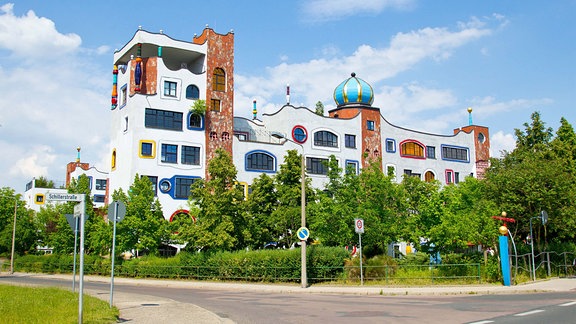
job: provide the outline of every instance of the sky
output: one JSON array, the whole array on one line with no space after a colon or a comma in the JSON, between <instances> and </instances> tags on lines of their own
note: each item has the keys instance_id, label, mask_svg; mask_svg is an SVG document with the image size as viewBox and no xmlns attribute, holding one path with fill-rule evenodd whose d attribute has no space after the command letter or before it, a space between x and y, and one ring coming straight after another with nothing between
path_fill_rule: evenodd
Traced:
<instances>
[{"instance_id":1,"label":"sky","mask_svg":"<svg viewBox=\"0 0 576 324\"><path fill-rule=\"evenodd\" d=\"M576 120L576 0L450 0L438 1L416 0L370 0L356 1L334 0L225 0L213 1L177 0L162 2L145 0L135 1L20 0L11 2L0 1L0 187L9 187L22 194L31 178L43 176L59 185L64 185L67 163L76 160L77 147L81 147L81 160L102 171L108 171L110 162L110 101L112 82L113 53L129 41L140 26L150 32L162 32L175 39L189 41L207 26L222 34L233 31L235 36L235 115L251 118L253 100L257 100L258 114L275 112L285 103L285 87L290 84L291 104L313 108L320 100L327 111L334 108L333 90L353 73L374 87L374 104L388 122L401 127L449 136L455 128L468 125L468 107L472 108L473 124L490 127L491 155L498 158L502 151L512 151L515 145L514 129L523 129L533 112L538 111L546 125L556 130L563 116L575 127Z\"/></svg>"}]
</instances>

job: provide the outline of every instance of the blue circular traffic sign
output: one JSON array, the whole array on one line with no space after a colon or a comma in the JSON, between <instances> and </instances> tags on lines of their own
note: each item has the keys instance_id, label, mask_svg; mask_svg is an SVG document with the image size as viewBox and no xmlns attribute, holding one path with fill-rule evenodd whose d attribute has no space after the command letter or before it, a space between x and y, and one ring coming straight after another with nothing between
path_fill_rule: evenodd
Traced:
<instances>
[{"instance_id":1,"label":"blue circular traffic sign","mask_svg":"<svg viewBox=\"0 0 576 324\"><path fill-rule=\"evenodd\" d=\"M297 234L298 238L302 241L306 240L308 239L310 234L309 230L305 227L302 227L298 229Z\"/></svg>"}]
</instances>

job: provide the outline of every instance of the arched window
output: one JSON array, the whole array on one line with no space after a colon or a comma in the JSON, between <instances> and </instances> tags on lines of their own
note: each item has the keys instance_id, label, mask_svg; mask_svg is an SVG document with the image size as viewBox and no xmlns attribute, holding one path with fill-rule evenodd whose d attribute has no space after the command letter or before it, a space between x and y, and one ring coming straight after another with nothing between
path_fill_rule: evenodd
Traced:
<instances>
[{"instance_id":1,"label":"arched window","mask_svg":"<svg viewBox=\"0 0 576 324\"><path fill-rule=\"evenodd\" d=\"M218 136L216 132L210 132L210 139L213 140L218 140Z\"/></svg>"},{"instance_id":2,"label":"arched window","mask_svg":"<svg viewBox=\"0 0 576 324\"><path fill-rule=\"evenodd\" d=\"M274 171L275 169L274 160L274 156L264 152L259 151L255 152L249 153L246 156L246 170L251 171Z\"/></svg>"},{"instance_id":3,"label":"arched window","mask_svg":"<svg viewBox=\"0 0 576 324\"><path fill-rule=\"evenodd\" d=\"M338 136L335 134L331 132L327 131L319 131L315 133L314 134L314 145L318 146L331 147L338 147Z\"/></svg>"},{"instance_id":4,"label":"arched window","mask_svg":"<svg viewBox=\"0 0 576 324\"><path fill-rule=\"evenodd\" d=\"M226 141L230 139L230 136L228 132L223 132L221 136L222 141Z\"/></svg>"},{"instance_id":5,"label":"arched window","mask_svg":"<svg viewBox=\"0 0 576 324\"><path fill-rule=\"evenodd\" d=\"M424 147L425 146L420 143L415 141L409 140L405 141L403 141L400 145L401 149L401 153L400 151L402 157L419 158L425 158L424 153L425 152Z\"/></svg>"},{"instance_id":6,"label":"arched window","mask_svg":"<svg viewBox=\"0 0 576 324\"><path fill-rule=\"evenodd\" d=\"M216 68L215 70L214 68L213 81L213 90L216 91L226 91L226 79L224 70L220 68Z\"/></svg>"},{"instance_id":7,"label":"arched window","mask_svg":"<svg viewBox=\"0 0 576 324\"><path fill-rule=\"evenodd\" d=\"M189 99L199 99L199 88L195 85L188 85L186 89L186 98Z\"/></svg>"},{"instance_id":8,"label":"arched window","mask_svg":"<svg viewBox=\"0 0 576 324\"><path fill-rule=\"evenodd\" d=\"M203 128L202 121L203 119L201 115L199 114L194 113L190 113L188 117L188 128Z\"/></svg>"},{"instance_id":9,"label":"arched window","mask_svg":"<svg viewBox=\"0 0 576 324\"><path fill-rule=\"evenodd\" d=\"M435 176L433 172L431 171L427 171L425 174L425 182L432 182L435 178Z\"/></svg>"}]
</instances>

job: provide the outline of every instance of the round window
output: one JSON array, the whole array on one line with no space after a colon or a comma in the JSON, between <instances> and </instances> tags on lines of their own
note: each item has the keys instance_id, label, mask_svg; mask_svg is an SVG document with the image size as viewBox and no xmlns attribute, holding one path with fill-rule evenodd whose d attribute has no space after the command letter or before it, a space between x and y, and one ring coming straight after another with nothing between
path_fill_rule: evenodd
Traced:
<instances>
[{"instance_id":1,"label":"round window","mask_svg":"<svg viewBox=\"0 0 576 324\"><path fill-rule=\"evenodd\" d=\"M483 133L479 133L477 139L478 137L478 141L481 143L484 143L485 141L485 135Z\"/></svg>"},{"instance_id":2,"label":"round window","mask_svg":"<svg viewBox=\"0 0 576 324\"><path fill-rule=\"evenodd\" d=\"M161 192L165 193L170 191L171 187L171 183L167 180L162 180L160 183L160 188Z\"/></svg>"},{"instance_id":3,"label":"round window","mask_svg":"<svg viewBox=\"0 0 576 324\"><path fill-rule=\"evenodd\" d=\"M307 139L307 133L306 129L302 126L298 126L300 125L293 127L292 134L293 140L299 143L304 143Z\"/></svg>"}]
</instances>

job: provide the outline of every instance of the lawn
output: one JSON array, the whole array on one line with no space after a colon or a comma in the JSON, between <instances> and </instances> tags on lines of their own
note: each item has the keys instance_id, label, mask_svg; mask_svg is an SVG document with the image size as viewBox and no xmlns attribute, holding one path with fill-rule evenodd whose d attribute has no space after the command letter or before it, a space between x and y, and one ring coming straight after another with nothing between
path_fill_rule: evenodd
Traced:
<instances>
[{"instance_id":1,"label":"lawn","mask_svg":"<svg viewBox=\"0 0 576 324\"><path fill-rule=\"evenodd\" d=\"M78 294L58 288L32 287L4 285L0 285L0 322L7 323L78 323ZM84 295L83 319L83 323L116 323L119 313L117 307L110 308L108 303L92 296Z\"/></svg>"}]
</instances>

